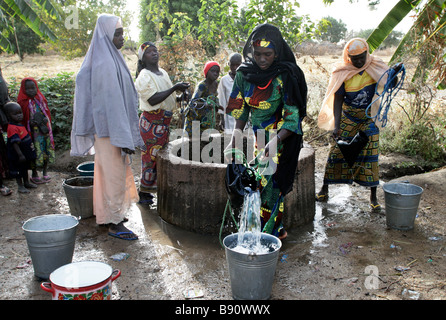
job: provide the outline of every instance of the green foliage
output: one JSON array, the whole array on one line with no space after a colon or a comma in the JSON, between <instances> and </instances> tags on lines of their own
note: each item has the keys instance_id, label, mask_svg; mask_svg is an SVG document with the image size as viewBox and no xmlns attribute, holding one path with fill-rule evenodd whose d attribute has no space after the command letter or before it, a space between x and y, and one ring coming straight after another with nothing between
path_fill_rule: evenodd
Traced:
<instances>
[{"instance_id":1,"label":"green foliage","mask_svg":"<svg viewBox=\"0 0 446 320\"><path fill-rule=\"evenodd\" d=\"M209 56L214 55L219 47L227 47L232 50L239 50L241 42L256 25L267 22L276 25L281 31L285 39L292 47L303 41L314 37L318 30L315 24L311 22L308 16L297 16L296 9L300 4L295 0L250 0L246 7L239 7L239 2L234 0L192 0L186 1L189 5L184 7L174 6L169 6L170 2L176 5L178 1L156 0L143 0L141 6L140 27L144 28L141 35L141 42L149 40L170 41L181 41L190 36L200 41ZM193 13L189 11L192 7L197 8L198 3L198 9Z\"/></svg>"},{"instance_id":2,"label":"green foliage","mask_svg":"<svg viewBox=\"0 0 446 320\"><path fill-rule=\"evenodd\" d=\"M61 150L68 150L70 147L70 136L72 124L73 112L73 106L75 86L75 79L72 73L62 72L55 77L49 78L42 77L36 79L40 90L48 101L48 106L51 112L52 122L52 126L56 149ZM10 96L15 100L19 92L21 79L10 78L8 82Z\"/></svg>"},{"instance_id":3,"label":"green foliage","mask_svg":"<svg viewBox=\"0 0 446 320\"><path fill-rule=\"evenodd\" d=\"M333 43L336 43L343 39L344 39L347 29L346 24L342 20L338 20L332 17L326 17L317 24L322 33L318 37L319 39Z\"/></svg>"},{"instance_id":4,"label":"green foliage","mask_svg":"<svg viewBox=\"0 0 446 320\"><path fill-rule=\"evenodd\" d=\"M238 8L234 0L223 1L219 0L201 0L202 5L198 13L199 26L197 27L198 40L202 41L206 49L210 55L214 55L218 46L223 43L227 44L230 47L234 47L239 41L238 35L236 22L238 18Z\"/></svg>"},{"instance_id":5,"label":"green foliage","mask_svg":"<svg viewBox=\"0 0 446 320\"><path fill-rule=\"evenodd\" d=\"M420 156L426 164L435 167L439 167L446 164L446 123L444 118L428 119L415 123L405 122L399 127L382 130L380 137L380 147L383 154L393 152L404 154L411 156Z\"/></svg>"},{"instance_id":6,"label":"green foliage","mask_svg":"<svg viewBox=\"0 0 446 320\"><path fill-rule=\"evenodd\" d=\"M287 42L292 47L308 39L311 39L314 35L316 27L314 23L311 22L308 16L298 16L295 9L299 7L299 2L293 0L250 0L248 4L245 16L246 16L246 22L245 29L250 31L258 24L267 22L276 26L281 30L282 34Z\"/></svg>"},{"instance_id":7,"label":"green foliage","mask_svg":"<svg viewBox=\"0 0 446 320\"><path fill-rule=\"evenodd\" d=\"M126 1L124 0L66 0L61 4L55 5L61 13L61 20L50 20L48 24L57 36L58 40L53 43L54 48L64 56L69 59L76 57L84 56L88 50L91 41L98 16L102 13L114 14L122 18L124 26L129 24L130 20L130 13L121 8L125 7ZM42 15L46 14L42 11Z\"/></svg>"},{"instance_id":8,"label":"green foliage","mask_svg":"<svg viewBox=\"0 0 446 320\"><path fill-rule=\"evenodd\" d=\"M25 54L43 53L43 50L38 46L43 42L42 38L37 35L30 29L20 20L15 19L14 25L15 31L8 34L8 39L11 44L10 51L14 53L19 55L20 59L23 60Z\"/></svg>"},{"instance_id":9,"label":"green foliage","mask_svg":"<svg viewBox=\"0 0 446 320\"><path fill-rule=\"evenodd\" d=\"M169 35L170 36L169 32L172 28L174 18L185 20L193 27L190 31L199 25L197 14L201 6L200 0L142 0L140 3L139 27L141 31L139 40L141 43L147 41L154 41L162 39ZM186 21L181 21L177 25L182 23Z\"/></svg>"},{"instance_id":10,"label":"green foliage","mask_svg":"<svg viewBox=\"0 0 446 320\"><path fill-rule=\"evenodd\" d=\"M2 22L6 24L6 27L1 27L2 35L0 38L0 49L7 51L11 50L10 42L7 41L3 34L6 30L12 31L11 27L8 23L7 17L18 17L35 33L39 36L51 41L55 41L57 37L49 27L47 24L49 20L59 20L60 16L58 12L50 1L46 0L0 0L0 17L2 18ZM43 17L39 12L45 12L45 17Z\"/></svg>"}]
</instances>

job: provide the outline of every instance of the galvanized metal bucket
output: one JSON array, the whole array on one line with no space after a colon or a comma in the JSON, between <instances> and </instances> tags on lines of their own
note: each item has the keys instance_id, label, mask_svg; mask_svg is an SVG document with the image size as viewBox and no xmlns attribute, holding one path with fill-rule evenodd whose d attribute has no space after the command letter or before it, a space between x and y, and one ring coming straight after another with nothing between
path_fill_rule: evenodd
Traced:
<instances>
[{"instance_id":1,"label":"galvanized metal bucket","mask_svg":"<svg viewBox=\"0 0 446 320\"><path fill-rule=\"evenodd\" d=\"M81 176L89 176L93 177L94 175L94 161L87 161L78 165L76 169L78 169L77 170Z\"/></svg>"},{"instance_id":2,"label":"galvanized metal bucket","mask_svg":"<svg viewBox=\"0 0 446 320\"><path fill-rule=\"evenodd\" d=\"M71 263L74 251L76 230L79 223L78 219L70 215L54 214L35 217L28 220L22 226L27 242L33 265L35 276L44 279L48 279L51 273L58 268L66 264Z\"/></svg>"},{"instance_id":3,"label":"galvanized metal bucket","mask_svg":"<svg viewBox=\"0 0 446 320\"><path fill-rule=\"evenodd\" d=\"M261 244L271 248L270 252L263 254L249 253L249 254L236 251L233 249L237 246L238 238L238 232L225 237L223 241L229 270L232 293L234 299L241 300L265 300L270 298L274 276L278 260L279 253L282 243L278 238L269 234L262 233L260 240Z\"/></svg>"},{"instance_id":4,"label":"galvanized metal bucket","mask_svg":"<svg viewBox=\"0 0 446 320\"><path fill-rule=\"evenodd\" d=\"M71 214L76 217L80 217L83 219L85 219L93 216L93 177L85 176L77 176L79 177L70 178L63 181L63 186L67 199Z\"/></svg>"},{"instance_id":5,"label":"galvanized metal bucket","mask_svg":"<svg viewBox=\"0 0 446 320\"><path fill-rule=\"evenodd\" d=\"M423 188L407 182L401 183L386 183L383 187L385 198L386 222L388 227L400 230L410 230L414 228L414 224L417 213L420 200L423 192Z\"/></svg>"}]
</instances>

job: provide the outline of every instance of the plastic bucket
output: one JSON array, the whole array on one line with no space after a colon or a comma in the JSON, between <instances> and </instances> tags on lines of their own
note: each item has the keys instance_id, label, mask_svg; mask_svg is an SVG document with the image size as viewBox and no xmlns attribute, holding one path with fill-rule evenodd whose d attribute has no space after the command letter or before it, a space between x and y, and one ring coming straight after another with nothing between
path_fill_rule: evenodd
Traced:
<instances>
[{"instance_id":1,"label":"plastic bucket","mask_svg":"<svg viewBox=\"0 0 446 320\"><path fill-rule=\"evenodd\" d=\"M77 166L77 170L81 176L94 176L94 161L89 161L81 163Z\"/></svg>"},{"instance_id":2,"label":"plastic bucket","mask_svg":"<svg viewBox=\"0 0 446 320\"><path fill-rule=\"evenodd\" d=\"M261 244L271 248L270 252L262 254L250 253L242 253L233 249L237 246L238 238L238 232L225 237L223 241L229 270L232 293L234 299L247 300L265 300L270 298L272 286L280 249L282 244L278 238L269 234L262 233L260 240Z\"/></svg>"},{"instance_id":3,"label":"plastic bucket","mask_svg":"<svg viewBox=\"0 0 446 320\"><path fill-rule=\"evenodd\" d=\"M47 215L35 217L28 220L22 226L27 242L33 265L35 276L44 279L48 279L49 275L56 269L66 264L71 263L74 250L75 242L76 230L79 223L77 218L69 215L56 214L54 215Z\"/></svg>"},{"instance_id":4,"label":"plastic bucket","mask_svg":"<svg viewBox=\"0 0 446 320\"><path fill-rule=\"evenodd\" d=\"M44 291L51 292L53 300L111 300L112 292L112 282L118 278L122 272L118 269L112 270L112 267L105 263L93 261L84 261L67 264L61 267L52 272L50 276L50 282L45 282L41 283L41 287Z\"/></svg>"},{"instance_id":5,"label":"plastic bucket","mask_svg":"<svg viewBox=\"0 0 446 320\"><path fill-rule=\"evenodd\" d=\"M63 181L63 186L67 199L70 210L71 215L85 219L93 216L93 177L81 176L78 177L70 178Z\"/></svg>"},{"instance_id":6,"label":"plastic bucket","mask_svg":"<svg viewBox=\"0 0 446 320\"><path fill-rule=\"evenodd\" d=\"M394 229L403 230L409 230L413 229L416 216L423 189L419 186L408 183L386 183L383 187L385 199L386 219L387 226Z\"/></svg>"}]
</instances>

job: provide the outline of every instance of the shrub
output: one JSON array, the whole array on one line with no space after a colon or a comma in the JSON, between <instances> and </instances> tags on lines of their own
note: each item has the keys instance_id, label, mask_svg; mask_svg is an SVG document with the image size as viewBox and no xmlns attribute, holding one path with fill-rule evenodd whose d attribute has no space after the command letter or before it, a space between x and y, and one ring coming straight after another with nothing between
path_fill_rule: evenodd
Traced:
<instances>
[{"instance_id":1,"label":"shrub","mask_svg":"<svg viewBox=\"0 0 446 320\"><path fill-rule=\"evenodd\" d=\"M51 112L52 122L52 126L56 149L64 151L70 149L70 138L73 114L73 107L75 84L73 73L62 72L51 78L36 78L40 90L48 101L48 106ZM21 79L11 78L8 82L11 99L16 100L20 86Z\"/></svg>"}]
</instances>

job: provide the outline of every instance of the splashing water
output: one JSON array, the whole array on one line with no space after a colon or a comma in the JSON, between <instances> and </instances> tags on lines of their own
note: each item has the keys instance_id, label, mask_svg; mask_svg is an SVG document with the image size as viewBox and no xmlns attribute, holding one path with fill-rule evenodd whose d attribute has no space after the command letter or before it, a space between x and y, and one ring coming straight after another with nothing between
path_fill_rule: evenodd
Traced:
<instances>
[{"instance_id":1,"label":"splashing water","mask_svg":"<svg viewBox=\"0 0 446 320\"><path fill-rule=\"evenodd\" d=\"M240 218L240 224L238 232L238 239L236 247L232 250L242 253L251 254L249 253L262 254L267 253L271 251L271 248L261 243L261 234L260 207L260 191L253 191L249 188L246 188L247 191L244 197L244 202Z\"/></svg>"}]
</instances>

